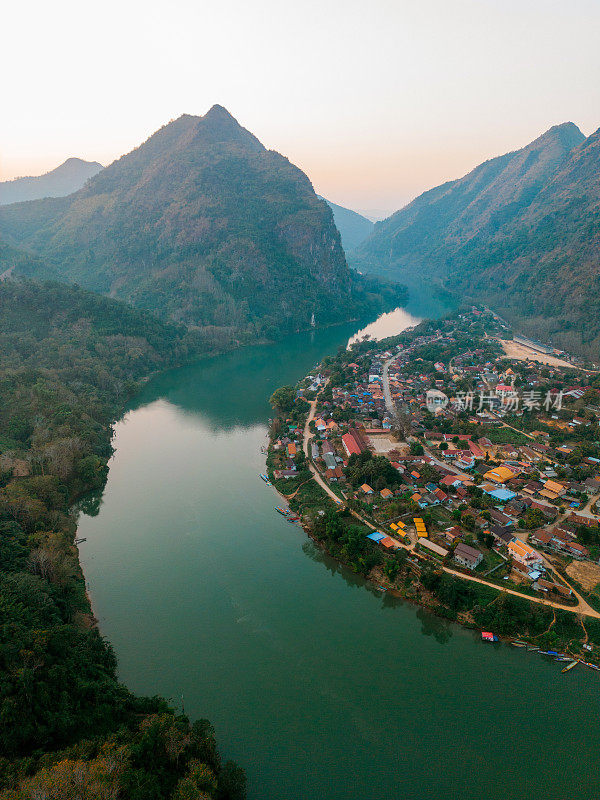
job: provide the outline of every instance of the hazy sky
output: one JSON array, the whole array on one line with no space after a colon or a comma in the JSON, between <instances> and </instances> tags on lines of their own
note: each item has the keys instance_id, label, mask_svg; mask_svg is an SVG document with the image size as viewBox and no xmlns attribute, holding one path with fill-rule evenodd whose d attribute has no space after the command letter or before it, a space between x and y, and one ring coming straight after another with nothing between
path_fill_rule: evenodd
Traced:
<instances>
[{"instance_id":1,"label":"hazy sky","mask_svg":"<svg viewBox=\"0 0 600 800\"><path fill-rule=\"evenodd\" d=\"M168 0L105 0L101 4L69 0L22 0L4 6L0 31L0 69L2 76L0 140L0 179L44 172L73 155L106 163L133 148L164 123L182 113L203 114L215 102L223 105L267 146L282 152L307 172L318 192L339 203L375 213L394 210L420 191L464 173L484 159L524 145L553 124L572 119L587 135L600 126L600 0L295 0Z\"/></svg>"}]
</instances>

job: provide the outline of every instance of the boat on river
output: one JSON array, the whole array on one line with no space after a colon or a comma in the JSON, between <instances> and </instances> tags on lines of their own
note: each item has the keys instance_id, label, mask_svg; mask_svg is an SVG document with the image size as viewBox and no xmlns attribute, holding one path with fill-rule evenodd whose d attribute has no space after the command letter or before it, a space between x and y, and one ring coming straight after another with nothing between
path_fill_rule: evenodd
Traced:
<instances>
[{"instance_id":1,"label":"boat on river","mask_svg":"<svg viewBox=\"0 0 600 800\"><path fill-rule=\"evenodd\" d=\"M275 510L287 518L290 513L289 509L286 509L280 506L276 506L278 507L275 507Z\"/></svg>"},{"instance_id":2,"label":"boat on river","mask_svg":"<svg viewBox=\"0 0 600 800\"><path fill-rule=\"evenodd\" d=\"M574 660L566 666L561 670L562 673L566 673L574 667L579 663L578 660Z\"/></svg>"},{"instance_id":3,"label":"boat on river","mask_svg":"<svg viewBox=\"0 0 600 800\"><path fill-rule=\"evenodd\" d=\"M494 633L485 631L481 633L481 637L483 641L494 642L498 642L498 638Z\"/></svg>"},{"instance_id":4,"label":"boat on river","mask_svg":"<svg viewBox=\"0 0 600 800\"><path fill-rule=\"evenodd\" d=\"M272 484L268 477L268 475L264 473L262 473L261 472L260 477L268 486L272 486Z\"/></svg>"},{"instance_id":5,"label":"boat on river","mask_svg":"<svg viewBox=\"0 0 600 800\"><path fill-rule=\"evenodd\" d=\"M527 646L525 642L517 641L512 641L511 644L512 646L521 648Z\"/></svg>"}]
</instances>

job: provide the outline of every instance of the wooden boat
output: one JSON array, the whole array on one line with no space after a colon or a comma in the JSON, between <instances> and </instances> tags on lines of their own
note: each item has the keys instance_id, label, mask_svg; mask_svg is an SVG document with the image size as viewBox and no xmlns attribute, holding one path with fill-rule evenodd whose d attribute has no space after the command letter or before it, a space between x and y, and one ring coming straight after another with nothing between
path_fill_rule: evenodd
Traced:
<instances>
[{"instance_id":1,"label":"wooden boat","mask_svg":"<svg viewBox=\"0 0 600 800\"><path fill-rule=\"evenodd\" d=\"M540 648L536 646L528 646L527 649L528 651L535 652L539 652Z\"/></svg>"},{"instance_id":2,"label":"wooden boat","mask_svg":"<svg viewBox=\"0 0 600 800\"><path fill-rule=\"evenodd\" d=\"M589 662L582 662L582 663L591 668L598 671L600 668L598 665L593 664Z\"/></svg>"},{"instance_id":3,"label":"wooden boat","mask_svg":"<svg viewBox=\"0 0 600 800\"><path fill-rule=\"evenodd\" d=\"M511 644L512 646L522 648L522 647L526 647L526 643L520 642L516 642L515 641L511 642Z\"/></svg>"},{"instance_id":4,"label":"wooden boat","mask_svg":"<svg viewBox=\"0 0 600 800\"><path fill-rule=\"evenodd\" d=\"M579 663L578 660L574 660L566 666L561 670L562 673L566 673L574 667Z\"/></svg>"}]
</instances>

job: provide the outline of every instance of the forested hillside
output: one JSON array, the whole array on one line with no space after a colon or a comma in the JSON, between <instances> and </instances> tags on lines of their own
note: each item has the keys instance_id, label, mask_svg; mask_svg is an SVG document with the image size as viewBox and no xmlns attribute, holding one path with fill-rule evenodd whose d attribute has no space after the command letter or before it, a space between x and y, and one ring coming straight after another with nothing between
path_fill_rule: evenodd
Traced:
<instances>
[{"instance_id":1,"label":"forested hillside","mask_svg":"<svg viewBox=\"0 0 600 800\"><path fill-rule=\"evenodd\" d=\"M135 698L117 679L114 653L95 627L74 542L76 519L72 503L104 485L111 448L111 424L143 380L153 372L204 353L207 343L183 327L166 324L114 301L71 286L0 282L0 598L0 789L7 788L1 798L129 798L137 800L202 797L243 798L243 774L233 765L221 766L210 725L203 721L192 726L184 717L177 717L161 699Z\"/></svg>"},{"instance_id":2,"label":"forested hillside","mask_svg":"<svg viewBox=\"0 0 600 800\"><path fill-rule=\"evenodd\" d=\"M355 249L369 236L373 229L375 223L358 213L352 210L326 200L332 210L335 224L340 234L343 248L346 253Z\"/></svg>"},{"instance_id":3,"label":"forested hillside","mask_svg":"<svg viewBox=\"0 0 600 800\"><path fill-rule=\"evenodd\" d=\"M600 131L586 139L571 122L555 127L523 149L486 162L461 179L428 191L389 219L377 224L371 237L350 256L351 263L359 269L399 280L426 278L458 294L482 300L532 334L550 339L557 345L599 360L600 354Z\"/></svg>"},{"instance_id":4,"label":"forested hillside","mask_svg":"<svg viewBox=\"0 0 600 800\"><path fill-rule=\"evenodd\" d=\"M330 208L316 196L307 176L280 154L266 149L223 108L216 105L203 117L184 115L162 128L136 149L103 170L76 193L67 197L6 206L0 209L0 234L10 244L38 256L42 260L18 270L23 274L64 279L117 298L166 318L197 327L216 327L226 335L241 338L270 337L309 326L313 312L318 326L381 310L384 303L378 287L368 284L348 268ZM388 296L388 307L403 295L395 291Z\"/></svg>"}]
</instances>

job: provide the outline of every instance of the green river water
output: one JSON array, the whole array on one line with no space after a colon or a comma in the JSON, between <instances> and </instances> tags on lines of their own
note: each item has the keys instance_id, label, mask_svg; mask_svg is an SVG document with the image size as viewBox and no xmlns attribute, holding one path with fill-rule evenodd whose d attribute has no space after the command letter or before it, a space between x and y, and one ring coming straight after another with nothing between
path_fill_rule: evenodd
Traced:
<instances>
[{"instance_id":1,"label":"green river water","mask_svg":"<svg viewBox=\"0 0 600 800\"><path fill-rule=\"evenodd\" d=\"M122 679L134 692L168 696L192 717L206 716L213 722L224 757L235 759L247 770L250 800L426 800L433 798L525 800L537 798L592 800L600 795L599 678L582 666L562 676L558 665L509 646L483 644L476 633L445 622L414 606L383 596L323 555L300 530L273 511L279 497L257 477L263 469L270 393L279 385L296 381L355 332L355 325L297 335L272 346L252 347L160 376L150 384L116 428L116 451L98 515L80 517L81 557L99 626L115 647ZM392 333L413 322L403 311L379 321L379 332Z\"/></svg>"}]
</instances>

